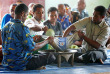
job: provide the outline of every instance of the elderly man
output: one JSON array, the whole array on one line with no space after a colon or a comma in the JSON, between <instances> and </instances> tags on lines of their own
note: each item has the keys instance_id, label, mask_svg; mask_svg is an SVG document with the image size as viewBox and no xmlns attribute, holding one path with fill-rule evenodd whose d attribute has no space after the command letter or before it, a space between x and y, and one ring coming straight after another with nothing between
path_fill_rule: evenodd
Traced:
<instances>
[{"instance_id":1,"label":"elderly man","mask_svg":"<svg viewBox=\"0 0 110 74\"><path fill-rule=\"evenodd\" d=\"M75 54L75 61L80 62L78 61L82 62L80 61L87 63L94 62L92 63L96 62L101 63L103 64L103 60L104 62L107 58L106 51L105 47L106 49L105 45L108 39L109 35L109 28L108 26L103 19L105 15L106 11L105 7L101 6L97 6L94 10L93 17L83 18L85 19L80 20L77 22L68 27L65 32L63 36L64 37L66 37L70 31L75 30L75 28L78 32L79 37L83 39L83 43L81 49L78 50L78 53ZM87 34L85 34L82 32L80 31L84 28L86 28L85 33Z\"/></svg>"},{"instance_id":2,"label":"elderly man","mask_svg":"<svg viewBox=\"0 0 110 74\"><path fill-rule=\"evenodd\" d=\"M31 3L28 5L29 11L28 9L28 14L27 19L31 19L33 16L33 8L35 4L36 3Z\"/></svg>"},{"instance_id":3,"label":"elderly man","mask_svg":"<svg viewBox=\"0 0 110 74\"><path fill-rule=\"evenodd\" d=\"M77 12L80 14L80 19L85 18L83 17L88 17L89 16L87 11L85 9L86 7L85 0L79 0L78 3L77 8L73 8L72 11Z\"/></svg>"},{"instance_id":4,"label":"elderly man","mask_svg":"<svg viewBox=\"0 0 110 74\"><path fill-rule=\"evenodd\" d=\"M64 4L59 4L58 7L58 16L59 16L57 20L58 21L61 23L62 27L63 31L64 30L69 26L72 24L69 22L69 16L66 15L66 11L65 6Z\"/></svg>"},{"instance_id":5,"label":"elderly man","mask_svg":"<svg viewBox=\"0 0 110 74\"><path fill-rule=\"evenodd\" d=\"M18 4L12 4L11 3L10 8L9 10L10 14L6 14L2 19L1 26L1 30L5 25L6 23L10 21L10 19L13 19L14 18L14 14L15 8L17 5Z\"/></svg>"}]
</instances>

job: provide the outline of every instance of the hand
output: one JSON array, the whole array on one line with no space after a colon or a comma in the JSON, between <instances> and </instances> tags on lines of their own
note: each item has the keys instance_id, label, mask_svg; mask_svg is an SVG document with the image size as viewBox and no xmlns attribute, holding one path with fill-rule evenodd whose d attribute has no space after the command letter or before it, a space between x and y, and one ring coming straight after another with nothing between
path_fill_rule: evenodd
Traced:
<instances>
[{"instance_id":1,"label":"hand","mask_svg":"<svg viewBox=\"0 0 110 74\"><path fill-rule=\"evenodd\" d=\"M52 37L48 37L47 40L49 41L49 45L50 43L51 45L54 40L54 37L50 36Z\"/></svg>"},{"instance_id":2,"label":"hand","mask_svg":"<svg viewBox=\"0 0 110 74\"><path fill-rule=\"evenodd\" d=\"M41 29L46 33L46 32L48 29L48 27L46 26Z\"/></svg>"},{"instance_id":3,"label":"hand","mask_svg":"<svg viewBox=\"0 0 110 74\"><path fill-rule=\"evenodd\" d=\"M33 38L33 39L35 42L39 42L40 41L42 37L38 35L35 35Z\"/></svg>"},{"instance_id":4,"label":"hand","mask_svg":"<svg viewBox=\"0 0 110 74\"><path fill-rule=\"evenodd\" d=\"M78 34L80 38L84 38L84 36L85 36L83 32L79 30L78 33Z\"/></svg>"},{"instance_id":5,"label":"hand","mask_svg":"<svg viewBox=\"0 0 110 74\"><path fill-rule=\"evenodd\" d=\"M110 44L108 44L107 47L108 48L110 49Z\"/></svg>"}]
</instances>

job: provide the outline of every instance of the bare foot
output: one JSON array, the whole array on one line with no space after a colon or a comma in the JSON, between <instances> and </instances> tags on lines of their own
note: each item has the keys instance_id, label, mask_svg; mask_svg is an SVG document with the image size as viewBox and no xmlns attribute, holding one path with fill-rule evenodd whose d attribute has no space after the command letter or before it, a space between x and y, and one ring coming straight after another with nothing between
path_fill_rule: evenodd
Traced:
<instances>
[{"instance_id":1,"label":"bare foot","mask_svg":"<svg viewBox=\"0 0 110 74\"><path fill-rule=\"evenodd\" d=\"M103 59L99 59L99 61L102 65L103 64L105 63L101 60Z\"/></svg>"},{"instance_id":2,"label":"bare foot","mask_svg":"<svg viewBox=\"0 0 110 74\"><path fill-rule=\"evenodd\" d=\"M45 69L47 68L44 66L41 67L36 69L36 70L40 70Z\"/></svg>"}]
</instances>

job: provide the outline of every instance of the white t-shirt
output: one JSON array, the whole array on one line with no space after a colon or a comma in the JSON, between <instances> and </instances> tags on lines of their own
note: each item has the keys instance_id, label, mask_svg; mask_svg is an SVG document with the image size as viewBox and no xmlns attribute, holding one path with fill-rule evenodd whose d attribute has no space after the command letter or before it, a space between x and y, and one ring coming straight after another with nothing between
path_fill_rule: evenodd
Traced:
<instances>
[{"instance_id":1,"label":"white t-shirt","mask_svg":"<svg viewBox=\"0 0 110 74\"><path fill-rule=\"evenodd\" d=\"M37 26L36 25L42 28L43 27L44 27L43 23L41 22L40 24L34 17L31 19L27 19L24 24L30 28L33 27ZM45 32L43 31L34 31L30 29L30 35L41 35Z\"/></svg>"}]
</instances>

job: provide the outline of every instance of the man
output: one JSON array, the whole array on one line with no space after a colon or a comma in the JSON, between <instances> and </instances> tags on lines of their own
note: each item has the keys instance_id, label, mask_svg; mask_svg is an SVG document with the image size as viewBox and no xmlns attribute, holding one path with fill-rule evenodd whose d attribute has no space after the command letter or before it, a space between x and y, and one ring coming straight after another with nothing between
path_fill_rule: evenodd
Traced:
<instances>
[{"instance_id":1,"label":"man","mask_svg":"<svg viewBox=\"0 0 110 74\"><path fill-rule=\"evenodd\" d=\"M28 6L29 9L27 19L31 19L33 16L33 8L35 4L36 3L30 3Z\"/></svg>"},{"instance_id":2,"label":"man","mask_svg":"<svg viewBox=\"0 0 110 74\"><path fill-rule=\"evenodd\" d=\"M66 13L65 9L66 11L64 4L59 4L58 7L58 16L59 16L57 20L58 21L61 23L62 27L63 31L64 30L70 25L72 24L70 23L69 22L69 18L66 14Z\"/></svg>"},{"instance_id":3,"label":"man","mask_svg":"<svg viewBox=\"0 0 110 74\"><path fill-rule=\"evenodd\" d=\"M42 47L46 44L51 42L53 38L51 37L48 38L42 42L38 43L35 44L32 37L30 36L30 32L28 27L23 24L23 23L25 20L27 16L28 8L25 4L20 4L16 7L15 11L15 15L14 19L13 19L8 23L6 25L2 30L2 40L3 44L2 42L3 49L2 47L3 55L3 65L6 66L7 71L8 70L20 71L18 70L33 70L42 66L50 63L55 59L52 54L41 55L37 56L32 56L32 52L36 50L37 50Z\"/></svg>"},{"instance_id":4,"label":"man","mask_svg":"<svg viewBox=\"0 0 110 74\"><path fill-rule=\"evenodd\" d=\"M106 23L110 26L110 4L107 10L105 19Z\"/></svg>"},{"instance_id":5,"label":"man","mask_svg":"<svg viewBox=\"0 0 110 74\"><path fill-rule=\"evenodd\" d=\"M110 4L108 8L108 10L107 8L105 19L104 17L105 22L109 25L110 28ZM110 35L109 38L106 44L107 48L110 49Z\"/></svg>"},{"instance_id":6,"label":"man","mask_svg":"<svg viewBox=\"0 0 110 74\"><path fill-rule=\"evenodd\" d=\"M62 32L62 28L61 24L57 21L58 16L58 12L57 8L53 7L51 7L50 9L49 7L48 14L48 20L44 22L44 24L45 26L46 24L49 29L53 29L55 33L55 35L60 35L61 37L63 33Z\"/></svg>"},{"instance_id":7,"label":"man","mask_svg":"<svg viewBox=\"0 0 110 74\"><path fill-rule=\"evenodd\" d=\"M31 19L29 19L25 21L25 25L27 25L30 29L30 34L33 35L41 35L45 32L46 32L48 28L45 26L43 24L41 20L43 19L44 13L44 7L40 4L36 4L35 6L34 4L33 11L33 18Z\"/></svg>"},{"instance_id":8,"label":"man","mask_svg":"<svg viewBox=\"0 0 110 74\"><path fill-rule=\"evenodd\" d=\"M86 6L85 1L83 0L79 0L78 3L77 7L78 6L77 8L73 8L72 11L77 12L80 14L80 19L85 18L83 17L88 17L89 16L87 11L85 10Z\"/></svg>"},{"instance_id":9,"label":"man","mask_svg":"<svg viewBox=\"0 0 110 74\"><path fill-rule=\"evenodd\" d=\"M44 12L44 7L40 4L36 4L35 6L34 4L33 11L33 18L29 19L26 20L24 24L28 26L30 30L30 35L32 36L39 35L43 35L43 33L45 33L48 29L48 27L43 25L42 18L43 20ZM47 45L42 48L41 49L41 50L48 49L48 45ZM42 40L43 39L39 40L42 41ZM35 51L35 53L36 53L36 52Z\"/></svg>"},{"instance_id":10,"label":"man","mask_svg":"<svg viewBox=\"0 0 110 74\"><path fill-rule=\"evenodd\" d=\"M69 21L70 26L72 22L73 24L73 17L71 12L71 8L68 4L64 4L64 5L66 9L66 15L68 16L69 20Z\"/></svg>"},{"instance_id":11,"label":"man","mask_svg":"<svg viewBox=\"0 0 110 74\"><path fill-rule=\"evenodd\" d=\"M75 54L75 61L82 61L86 63L92 62L95 63L93 62L98 62L103 64L103 60L104 62L107 58L106 52L105 47L106 49L105 45L108 39L109 35L109 28L107 24L103 21L101 20L104 18L106 11L105 7L101 6L97 6L94 10L93 17L89 17L81 20L76 23L72 24L71 26L67 28L63 36L63 37L67 36L69 32L76 29L78 32L79 37L83 39L83 43L81 49L78 50L78 53ZM82 33L81 30L81 29L85 28L86 28L85 33L87 34Z\"/></svg>"},{"instance_id":12,"label":"man","mask_svg":"<svg viewBox=\"0 0 110 74\"><path fill-rule=\"evenodd\" d=\"M6 23L10 21L10 19L13 19L14 17L14 12L17 5L18 4L12 4L11 3L10 8L9 10L10 14L6 14L2 19L1 26L1 30L5 25Z\"/></svg>"}]
</instances>

